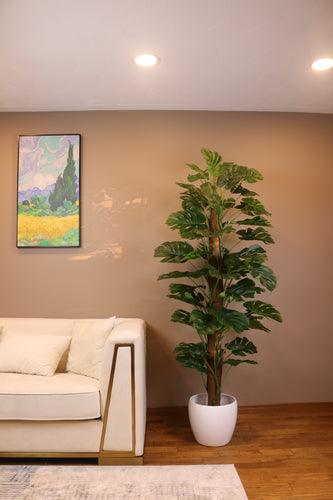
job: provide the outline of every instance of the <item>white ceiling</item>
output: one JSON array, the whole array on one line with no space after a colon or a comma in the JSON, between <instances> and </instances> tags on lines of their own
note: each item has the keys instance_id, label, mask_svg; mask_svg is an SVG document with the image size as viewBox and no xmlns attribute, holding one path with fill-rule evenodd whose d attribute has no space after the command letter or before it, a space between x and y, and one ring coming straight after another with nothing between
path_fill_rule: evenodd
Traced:
<instances>
[{"instance_id":1,"label":"white ceiling","mask_svg":"<svg viewBox=\"0 0 333 500\"><path fill-rule=\"evenodd\" d=\"M320 57L333 57L333 0L0 0L0 111L121 110L246 110L333 113L333 69L323 73L314 73L310 68L311 62ZM140 69L133 64L133 57L142 52L150 52L160 56L160 64L154 69Z\"/></svg>"}]
</instances>

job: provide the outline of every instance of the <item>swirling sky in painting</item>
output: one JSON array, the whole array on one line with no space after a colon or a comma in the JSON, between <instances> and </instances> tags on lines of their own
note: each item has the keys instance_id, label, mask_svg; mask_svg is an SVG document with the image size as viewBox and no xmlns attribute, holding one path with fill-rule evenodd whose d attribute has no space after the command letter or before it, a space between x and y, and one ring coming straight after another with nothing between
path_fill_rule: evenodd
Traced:
<instances>
[{"instance_id":1,"label":"swirling sky in painting","mask_svg":"<svg viewBox=\"0 0 333 500\"><path fill-rule=\"evenodd\" d=\"M42 191L46 188L55 184L59 175L65 169L67 161L69 144L73 144L73 155L75 162L76 172L77 178L79 173L79 159L80 135L45 135L43 136L20 136L19 141L19 171L18 188L19 192L30 190L34 188L38 188Z\"/></svg>"}]
</instances>

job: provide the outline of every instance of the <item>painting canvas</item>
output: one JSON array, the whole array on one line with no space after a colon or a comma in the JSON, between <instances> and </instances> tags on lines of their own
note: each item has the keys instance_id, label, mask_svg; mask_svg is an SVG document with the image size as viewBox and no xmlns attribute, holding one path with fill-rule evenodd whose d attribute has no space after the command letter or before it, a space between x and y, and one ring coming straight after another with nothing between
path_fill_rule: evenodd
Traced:
<instances>
[{"instance_id":1,"label":"painting canvas","mask_svg":"<svg viewBox=\"0 0 333 500\"><path fill-rule=\"evenodd\" d=\"M71 135L47 135L19 136L18 165L17 220L17 247L80 247L80 134Z\"/></svg>"}]
</instances>

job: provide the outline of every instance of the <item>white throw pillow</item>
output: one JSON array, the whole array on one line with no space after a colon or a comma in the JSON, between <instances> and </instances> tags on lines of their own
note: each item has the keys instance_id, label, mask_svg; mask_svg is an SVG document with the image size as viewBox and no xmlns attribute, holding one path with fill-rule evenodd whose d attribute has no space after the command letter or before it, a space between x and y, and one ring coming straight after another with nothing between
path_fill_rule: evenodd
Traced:
<instances>
[{"instance_id":1,"label":"white throw pillow","mask_svg":"<svg viewBox=\"0 0 333 500\"><path fill-rule=\"evenodd\" d=\"M5 330L1 333L0 340L0 372L10 372L37 375L53 376L62 355L68 347L71 340L71 336L43 335L8 332Z\"/></svg>"},{"instance_id":2,"label":"white throw pillow","mask_svg":"<svg viewBox=\"0 0 333 500\"><path fill-rule=\"evenodd\" d=\"M72 333L72 340L68 357L66 371L99 379L100 377L104 345L114 325L116 317L112 317L105 320L79 320L75 321Z\"/></svg>"}]
</instances>

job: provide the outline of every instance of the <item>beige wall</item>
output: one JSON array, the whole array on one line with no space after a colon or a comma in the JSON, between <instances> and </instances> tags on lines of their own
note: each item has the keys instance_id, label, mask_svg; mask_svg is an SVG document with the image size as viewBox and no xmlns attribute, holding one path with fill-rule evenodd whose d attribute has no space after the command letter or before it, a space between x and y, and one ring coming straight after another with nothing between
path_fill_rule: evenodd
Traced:
<instances>
[{"instance_id":1,"label":"beige wall","mask_svg":"<svg viewBox=\"0 0 333 500\"><path fill-rule=\"evenodd\" d=\"M230 373L223 390L235 395L241 404L332 400L332 242L332 197L333 115L202 112L121 112L24 113L0 114L0 211L1 233L0 256L0 316L86 317L135 316L144 318L148 324L148 389L150 406L183 405L192 393L202 390L200 377L192 371L181 368L174 360L172 350L179 341L195 338L189 328L169 322L170 312L182 305L165 298L167 283L155 279L170 268L153 257L154 248L163 241L177 238L164 223L168 213L179 208L177 181L184 181L187 174L186 162L200 162L200 147L217 149L225 159L259 169L264 175L264 181L257 186L263 201L272 214L274 245L269 248L270 264L278 276L278 288L269 298L283 314L284 324L272 324L272 334L256 333L259 366L237 366ZM16 213L17 138L19 134L82 133L82 249L19 249L15 247Z\"/></svg>"}]
</instances>

